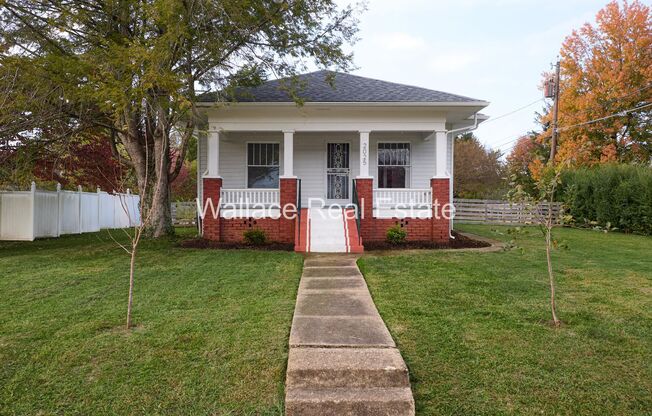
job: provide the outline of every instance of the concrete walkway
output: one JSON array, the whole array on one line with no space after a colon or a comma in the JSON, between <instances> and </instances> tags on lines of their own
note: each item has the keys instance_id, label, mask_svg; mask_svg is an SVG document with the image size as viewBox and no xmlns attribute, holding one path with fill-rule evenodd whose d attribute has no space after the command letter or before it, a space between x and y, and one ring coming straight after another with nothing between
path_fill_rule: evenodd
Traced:
<instances>
[{"instance_id":1,"label":"concrete walkway","mask_svg":"<svg viewBox=\"0 0 652 416\"><path fill-rule=\"evenodd\" d=\"M316 255L306 258L296 304L290 337L290 349L286 382L286 412L288 416L311 415L414 415L414 402L410 387L407 368L374 304L362 275L356 265L356 257L344 255Z\"/></svg>"}]
</instances>

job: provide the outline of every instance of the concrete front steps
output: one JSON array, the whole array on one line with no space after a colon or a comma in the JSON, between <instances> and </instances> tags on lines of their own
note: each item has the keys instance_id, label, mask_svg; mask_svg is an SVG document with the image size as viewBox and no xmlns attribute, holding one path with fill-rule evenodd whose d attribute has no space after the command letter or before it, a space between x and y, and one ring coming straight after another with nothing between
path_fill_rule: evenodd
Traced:
<instances>
[{"instance_id":1,"label":"concrete front steps","mask_svg":"<svg viewBox=\"0 0 652 416\"><path fill-rule=\"evenodd\" d=\"M351 209L344 209L340 207L329 207L325 208L316 208L302 209L300 222L295 239L295 251L300 252L325 253L362 253L363 249L355 220Z\"/></svg>"},{"instance_id":2,"label":"concrete front steps","mask_svg":"<svg viewBox=\"0 0 652 416\"><path fill-rule=\"evenodd\" d=\"M414 402L410 386L407 368L388 331L374 305L364 280L355 263L356 257L344 255L320 255L307 258L299 289L290 339L290 348L286 380L286 412L287 416L334 415L414 415Z\"/></svg>"},{"instance_id":3,"label":"concrete front steps","mask_svg":"<svg viewBox=\"0 0 652 416\"><path fill-rule=\"evenodd\" d=\"M353 348L296 348L291 350L287 375L288 390L286 400L287 415L409 415L413 414L413 406L412 394L409 386L408 371L397 349Z\"/></svg>"},{"instance_id":4,"label":"concrete front steps","mask_svg":"<svg viewBox=\"0 0 652 416\"><path fill-rule=\"evenodd\" d=\"M340 389L290 390L286 397L286 415L322 416L331 415L335 416L374 415L414 415L414 409L412 401L412 394L409 388L373 388L361 389L339 388Z\"/></svg>"}]
</instances>

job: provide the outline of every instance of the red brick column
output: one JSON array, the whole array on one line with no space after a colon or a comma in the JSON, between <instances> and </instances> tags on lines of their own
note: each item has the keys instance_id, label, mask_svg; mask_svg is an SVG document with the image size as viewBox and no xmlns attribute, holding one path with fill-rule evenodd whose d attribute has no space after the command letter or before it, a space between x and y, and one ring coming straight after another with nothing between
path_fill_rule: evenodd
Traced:
<instances>
[{"instance_id":1,"label":"red brick column","mask_svg":"<svg viewBox=\"0 0 652 416\"><path fill-rule=\"evenodd\" d=\"M373 235L373 220L373 178L357 178L355 182L356 184L356 189L361 213L360 230L364 245L364 239L371 239Z\"/></svg>"},{"instance_id":2,"label":"red brick column","mask_svg":"<svg viewBox=\"0 0 652 416\"><path fill-rule=\"evenodd\" d=\"M203 203L202 208L205 212L202 225L203 238L211 240L220 241L221 239L220 219L219 214L220 192L222 185L222 178L203 178Z\"/></svg>"},{"instance_id":3,"label":"red brick column","mask_svg":"<svg viewBox=\"0 0 652 416\"><path fill-rule=\"evenodd\" d=\"M279 242L286 243L294 243L295 239L295 233L296 221L298 220L297 209L297 178L280 178L280 197L281 215L279 227Z\"/></svg>"},{"instance_id":4,"label":"red brick column","mask_svg":"<svg viewBox=\"0 0 652 416\"><path fill-rule=\"evenodd\" d=\"M448 242L449 238L451 209L450 202L450 180L447 178L432 178L431 183L433 203L432 232L432 239L436 242Z\"/></svg>"}]
</instances>

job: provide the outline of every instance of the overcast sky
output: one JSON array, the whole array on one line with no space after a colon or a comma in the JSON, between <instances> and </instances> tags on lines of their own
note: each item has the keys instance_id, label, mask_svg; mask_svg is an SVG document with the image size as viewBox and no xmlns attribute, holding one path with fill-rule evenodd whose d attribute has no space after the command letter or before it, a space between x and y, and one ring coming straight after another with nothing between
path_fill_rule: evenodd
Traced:
<instances>
[{"instance_id":1,"label":"overcast sky","mask_svg":"<svg viewBox=\"0 0 652 416\"><path fill-rule=\"evenodd\" d=\"M542 97L542 93L538 88L542 74L555 60L564 37L587 21L593 22L596 13L608 2L603 0L369 0L368 9L360 18L360 41L353 47L357 69L354 74L454 93L492 102L483 112L496 117L528 104ZM534 128L534 111L542 108L544 103L540 102L511 116L487 124L478 129L476 135L488 146L508 152L518 135ZM351 1L342 0L343 5Z\"/></svg>"}]
</instances>

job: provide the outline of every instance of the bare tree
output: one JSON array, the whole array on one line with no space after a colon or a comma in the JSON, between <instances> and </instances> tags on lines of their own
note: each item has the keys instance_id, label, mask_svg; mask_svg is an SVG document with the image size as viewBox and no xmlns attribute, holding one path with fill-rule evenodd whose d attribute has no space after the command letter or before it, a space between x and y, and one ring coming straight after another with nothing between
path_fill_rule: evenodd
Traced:
<instances>
[{"instance_id":1,"label":"bare tree","mask_svg":"<svg viewBox=\"0 0 652 416\"><path fill-rule=\"evenodd\" d=\"M120 199L122 208L128 217L130 225L133 224L133 235L126 231L125 234L129 240L129 245L122 244L109 233L114 242L120 246L130 257L129 280L129 286L127 307L126 326L127 331L132 328L132 312L134 288L136 259L139 245L152 219L152 210L144 210L141 195L141 202L138 207L138 219L133 218L132 204L131 200L126 201L122 195ZM156 198L159 193L166 191L161 183L157 183L152 195ZM163 171L163 162L156 167L159 174ZM147 151L145 154L146 160L150 157ZM162 160L161 156L154 159L157 160ZM168 149L160 149L167 153Z\"/></svg>"},{"instance_id":2,"label":"bare tree","mask_svg":"<svg viewBox=\"0 0 652 416\"><path fill-rule=\"evenodd\" d=\"M545 240L547 269L550 294L550 306L552 318L552 322L555 327L558 327L562 324L557 315L556 300L556 288L553 268L552 253L553 249L559 245L553 235L553 231L555 226L559 225L555 211L555 195L561 183L561 178L562 170L565 165L559 164L560 165L548 164L539 174L536 184L536 191L532 193L526 191L522 184L513 183L512 190L509 194L510 201L524 205L526 210L530 211L531 217L539 228Z\"/></svg>"}]
</instances>

